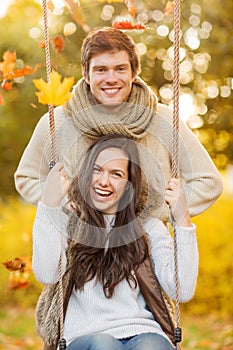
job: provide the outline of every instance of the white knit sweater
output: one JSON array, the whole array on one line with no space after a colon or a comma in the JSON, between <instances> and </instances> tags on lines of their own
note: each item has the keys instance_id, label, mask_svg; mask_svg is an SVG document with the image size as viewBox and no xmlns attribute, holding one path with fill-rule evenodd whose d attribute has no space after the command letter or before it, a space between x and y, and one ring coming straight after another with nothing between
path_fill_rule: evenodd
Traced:
<instances>
[{"instance_id":1,"label":"white knit sweater","mask_svg":"<svg viewBox=\"0 0 233 350\"><path fill-rule=\"evenodd\" d=\"M147 310L145 301L138 287L134 289L124 280L117 286L113 297L109 299L105 297L100 283L93 280L86 283L82 292L73 290L69 302L64 325L64 335L69 343L77 337L89 333L107 333L119 339L147 332L154 332L160 334L168 339L158 323L154 320L151 312ZM61 252L63 252L63 267L65 271L66 262L65 251L67 246L65 236L67 220L66 214L59 208L49 208L39 202L33 230L33 270L38 280L44 284L52 284L58 282L58 263ZM151 254L155 268L155 273L163 289L171 298L175 298L174 266L173 257L173 240L164 224L159 220L152 218L146 221L144 227L149 237L151 245ZM198 250L195 229L195 224L190 227L177 227L178 260L179 268L180 302L190 301L194 293L198 271Z\"/></svg>"},{"instance_id":2,"label":"white knit sweater","mask_svg":"<svg viewBox=\"0 0 233 350\"><path fill-rule=\"evenodd\" d=\"M179 169L179 176L185 180L185 189L188 202L190 215L193 216L198 215L212 205L222 192L222 183L221 178L216 168L208 154L191 130L180 120L179 132L180 136ZM169 219L169 213L166 206L163 204L164 192L171 175L172 131L172 112L170 108L162 104L158 104L158 110L151 122L145 137L138 141L141 166L144 173L150 186L157 194L156 196L152 195L156 204L155 197L158 202L155 206L154 211L152 216L157 217L165 221ZM24 152L15 175L15 180L16 188L23 198L32 203L37 204L41 197L42 188L49 171L49 164L51 160L49 123L49 117L47 113L41 118L36 127L29 143ZM70 180L75 176L89 144L75 125L74 118L69 117L63 107L58 107L54 109L56 125L56 143L58 156L58 160L64 164L64 168Z\"/></svg>"}]
</instances>

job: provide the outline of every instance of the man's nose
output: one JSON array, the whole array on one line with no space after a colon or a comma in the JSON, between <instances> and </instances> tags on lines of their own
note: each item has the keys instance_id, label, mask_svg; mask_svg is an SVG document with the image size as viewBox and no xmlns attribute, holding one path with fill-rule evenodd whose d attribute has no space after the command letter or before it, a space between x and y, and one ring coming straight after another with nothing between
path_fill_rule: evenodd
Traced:
<instances>
[{"instance_id":1,"label":"man's nose","mask_svg":"<svg viewBox=\"0 0 233 350\"><path fill-rule=\"evenodd\" d=\"M114 70L108 70L106 76L106 81L112 83L117 81L117 72Z\"/></svg>"}]
</instances>

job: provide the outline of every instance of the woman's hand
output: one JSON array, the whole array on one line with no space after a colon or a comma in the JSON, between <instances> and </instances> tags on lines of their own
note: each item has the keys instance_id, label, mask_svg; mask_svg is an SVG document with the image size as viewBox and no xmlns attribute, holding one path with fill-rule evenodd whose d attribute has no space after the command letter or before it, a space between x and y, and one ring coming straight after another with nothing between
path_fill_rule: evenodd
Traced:
<instances>
[{"instance_id":1,"label":"woman's hand","mask_svg":"<svg viewBox=\"0 0 233 350\"><path fill-rule=\"evenodd\" d=\"M62 164L58 162L54 166L50 171L45 182L42 195L42 203L49 207L57 207L65 196L69 188L70 184L68 180Z\"/></svg>"},{"instance_id":2,"label":"woman's hand","mask_svg":"<svg viewBox=\"0 0 233 350\"><path fill-rule=\"evenodd\" d=\"M189 213L188 208L185 192L182 186L181 185L180 180L176 178L172 178L169 182L167 187L165 191L165 200L166 202L169 206L172 214L175 221L178 226L191 226L191 222Z\"/></svg>"}]
</instances>

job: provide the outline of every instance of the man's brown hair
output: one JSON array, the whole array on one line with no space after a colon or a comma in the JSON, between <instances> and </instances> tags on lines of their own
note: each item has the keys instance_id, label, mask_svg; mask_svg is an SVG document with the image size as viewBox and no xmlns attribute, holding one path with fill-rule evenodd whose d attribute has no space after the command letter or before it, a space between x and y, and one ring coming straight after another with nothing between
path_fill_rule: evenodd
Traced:
<instances>
[{"instance_id":1,"label":"man's brown hair","mask_svg":"<svg viewBox=\"0 0 233 350\"><path fill-rule=\"evenodd\" d=\"M81 58L82 68L84 73L89 79L89 66L91 58L95 55L101 53L108 51L119 51L123 50L127 52L129 57L130 65L131 63L132 75L134 77L140 73L140 55L137 49L137 47L132 38L130 37L122 31L117 29L106 27L108 28L104 28L90 32L84 40L82 45L81 52Z\"/></svg>"}]
</instances>

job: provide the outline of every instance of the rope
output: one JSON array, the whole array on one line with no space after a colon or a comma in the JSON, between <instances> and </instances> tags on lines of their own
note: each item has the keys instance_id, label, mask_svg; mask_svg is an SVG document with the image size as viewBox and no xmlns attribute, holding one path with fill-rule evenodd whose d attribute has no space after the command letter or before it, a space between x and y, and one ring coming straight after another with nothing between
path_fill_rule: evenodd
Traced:
<instances>
[{"instance_id":1,"label":"rope","mask_svg":"<svg viewBox=\"0 0 233 350\"><path fill-rule=\"evenodd\" d=\"M48 83L50 81L51 69L51 63L50 56L49 43L48 22L47 9L47 5L46 0L42 0L43 17L44 31L45 48L46 70L47 79ZM51 158L50 169L53 167L56 161L56 157L57 153L56 149L55 132L54 110L54 109L53 105L48 105L49 117L49 128L50 132L51 148Z\"/></svg>"},{"instance_id":2,"label":"rope","mask_svg":"<svg viewBox=\"0 0 233 350\"><path fill-rule=\"evenodd\" d=\"M59 309L59 327L60 331L59 348L61 350L66 350L66 342L64 338L64 328L63 305L63 294L62 271L62 256L60 256L59 263L59 283L58 287L59 293L58 297ZM47 12L47 5L46 0L42 0L43 17L44 31L45 48L46 58L46 67L47 81L50 82L51 66L50 56L49 43L48 23ZM51 144L51 160L49 166L50 171L55 164L57 160L57 153L55 135L55 128L54 109L54 105L48 105L49 119L50 140Z\"/></svg>"},{"instance_id":3,"label":"rope","mask_svg":"<svg viewBox=\"0 0 233 350\"><path fill-rule=\"evenodd\" d=\"M173 85L173 130L172 153L171 157L172 159L172 177L178 178L179 156L179 100L180 78L180 73L179 69L180 65L180 0L174 0L174 52ZM174 231L174 254L175 286L175 291L176 321L176 325L174 334L176 345L176 349L179 350L180 348L180 343L182 339L180 324L179 294L178 264L177 250L177 246L176 225L172 216L171 221Z\"/></svg>"}]
</instances>

